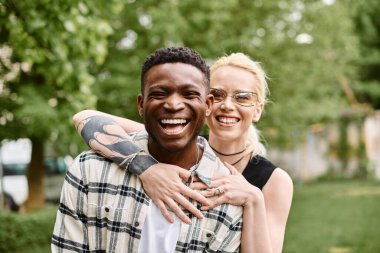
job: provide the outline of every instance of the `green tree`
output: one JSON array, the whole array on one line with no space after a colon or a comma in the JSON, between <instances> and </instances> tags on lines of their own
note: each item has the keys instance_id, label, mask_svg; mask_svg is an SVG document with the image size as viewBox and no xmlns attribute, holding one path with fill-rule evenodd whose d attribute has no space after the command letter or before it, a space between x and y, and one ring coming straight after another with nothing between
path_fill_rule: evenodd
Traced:
<instances>
[{"instance_id":1,"label":"green tree","mask_svg":"<svg viewBox=\"0 0 380 253\"><path fill-rule=\"evenodd\" d=\"M349 1L347 3L357 8L353 8L353 16L355 24L356 32L359 38L360 44L360 57L358 61L359 69L359 82L355 84L355 89L359 97L360 102L370 104L375 109L380 109L380 33L380 22L379 18L380 8L379 2L375 0L369 0L367 1Z\"/></svg>"},{"instance_id":2,"label":"green tree","mask_svg":"<svg viewBox=\"0 0 380 253\"><path fill-rule=\"evenodd\" d=\"M92 87L96 80L97 67L102 64L107 53L107 38L113 32L110 23L105 17L115 15L122 9L122 5L115 0L107 1L76 0L60 1L53 2L44 0L26 1L3 0L0 4L0 129L0 139L26 137L32 140L32 155L30 164L27 171L29 190L29 197L26 205L27 211L40 207L44 204L43 181L44 173L43 164L44 144L48 141L54 142L55 146L66 154L70 152L70 146L75 140L75 132L70 122L73 113L85 107L93 107L96 103L96 98L92 91Z\"/></svg>"},{"instance_id":3,"label":"green tree","mask_svg":"<svg viewBox=\"0 0 380 253\"><path fill-rule=\"evenodd\" d=\"M109 56L103 70L103 78L102 85L97 86L98 109L140 120L136 110L136 95L139 91L139 79L140 67L145 57L156 48L171 45L184 45L196 49L211 63L219 56L233 52L242 51L261 62L269 74L272 103L268 105L260 127L268 131L267 136L271 133L288 140L293 127L303 129L314 123L325 122L338 118L349 106L339 81L343 78L354 80L356 71L351 63L357 56L357 42L353 32L353 25L348 6L341 2L323 1L270 0L264 1L232 0L220 1L214 0L198 2L193 0L171 1L151 1L130 1L121 16L119 25L111 39Z\"/></svg>"},{"instance_id":4,"label":"green tree","mask_svg":"<svg viewBox=\"0 0 380 253\"><path fill-rule=\"evenodd\" d=\"M287 29L273 33L276 36L282 35L280 40L272 39L272 45L262 46L266 52L269 69L269 74L272 80L272 94L271 99L273 103L268 108L268 120L264 122L266 126L278 129L283 129L284 133L290 133L292 129L297 128L302 130L311 125L317 123L330 122L340 117L349 107L347 98L341 86L341 79L356 80L356 71L352 63L358 57L357 41L353 31L353 25L348 6L341 2L327 4L322 1L294 1L285 7L284 17L288 22Z\"/></svg>"}]
</instances>

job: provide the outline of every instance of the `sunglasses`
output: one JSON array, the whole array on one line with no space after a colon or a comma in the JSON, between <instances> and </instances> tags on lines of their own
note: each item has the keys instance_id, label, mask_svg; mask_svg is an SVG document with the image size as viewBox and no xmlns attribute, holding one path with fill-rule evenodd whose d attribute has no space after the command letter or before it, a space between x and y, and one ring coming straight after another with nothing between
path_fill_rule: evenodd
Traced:
<instances>
[{"instance_id":1,"label":"sunglasses","mask_svg":"<svg viewBox=\"0 0 380 253\"><path fill-rule=\"evenodd\" d=\"M234 103L238 104L238 105L247 107L254 106L258 101L257 93L245 91L239 91L237 92L236 92L232 95L230 95L233 99ZM214 88L210 88L210 95L211 93L214 97L214 102L217 103L224 101L228 96L227 92L223 90Z\"/></svg>"}]
</instances>

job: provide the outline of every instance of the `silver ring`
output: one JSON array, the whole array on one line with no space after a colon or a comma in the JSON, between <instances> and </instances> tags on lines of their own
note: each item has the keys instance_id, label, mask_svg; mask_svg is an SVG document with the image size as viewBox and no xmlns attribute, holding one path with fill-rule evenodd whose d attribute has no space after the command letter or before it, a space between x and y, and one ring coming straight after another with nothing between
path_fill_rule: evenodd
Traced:
<instances>
[{"instance_id":1,"label":"silver ring","mask_svg":"<svg viewBox=\"0 0 380 253\"><path fill-rule=\"evenodd\" d=\"M223 191L225 190L223 190L218 187L215 189L215 195L219 195L225 192Z\"/></svg>"}]
</instances>

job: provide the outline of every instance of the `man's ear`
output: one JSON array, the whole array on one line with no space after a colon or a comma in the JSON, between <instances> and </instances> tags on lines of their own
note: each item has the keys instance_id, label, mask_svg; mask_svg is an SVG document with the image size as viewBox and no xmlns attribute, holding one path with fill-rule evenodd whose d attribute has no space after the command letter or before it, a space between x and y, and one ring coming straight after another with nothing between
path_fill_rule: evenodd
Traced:
<instances>
[{"instance_id":1,"label":"man's ear","mask_svg":"<svg viewBox=\"0 0 380 253\"><path fill-rule=\"evenodd\" d=\"M207 105L206 112L206 116L209 116L211 113L212 107L214 102L214 98L213 95L209 94L208 96L207 94L206 101L206 107Z\"/></svg>"},{"instance_id":2,"label":"man's ear","mask_svg":"<svg viewBox=\"0 0 380 253\"><path fill-rule=\"evenodd\" d=\"M253 122L256 123L254 122L258 122L261 117L264 107L264 104L262 103L258 103L260 104L255 105L254 110Z\"/></svg>"},{"instance_id":3,"label":"man's ear","mask_svg":"<svg viewBox=\"0 0 380 253\"><path fill-rule=\"evenodd\" d=\"M143 94L139 94L137 99L138 101L137 100L138 104L138 110L139 114L143 119L143 107L144 99L142 95Z\"/></svg>"}]
</instances>

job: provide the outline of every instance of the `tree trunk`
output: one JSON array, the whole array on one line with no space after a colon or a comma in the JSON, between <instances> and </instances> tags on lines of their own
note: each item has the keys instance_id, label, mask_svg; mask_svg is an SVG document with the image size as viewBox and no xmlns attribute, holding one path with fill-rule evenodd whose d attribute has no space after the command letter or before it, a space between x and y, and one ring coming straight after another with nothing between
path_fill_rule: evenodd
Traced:
<instances>
[{"instance_id":1,"label":"tree trunk","mask_svg":"<svg viewBox=\"0 0 380 253\"><path fill-rule=\"evenodd\" d=\"M32 139L32 151L31 160L26 173L27 178L28 182L28 198L24 205L27 212L32 211L36 209L44 207L45 202L44 191L44 177L45 173L44 164L44 144L42 140L38 139Z\"/></svg>"}]
</instances>

